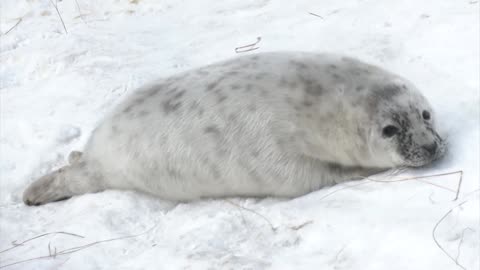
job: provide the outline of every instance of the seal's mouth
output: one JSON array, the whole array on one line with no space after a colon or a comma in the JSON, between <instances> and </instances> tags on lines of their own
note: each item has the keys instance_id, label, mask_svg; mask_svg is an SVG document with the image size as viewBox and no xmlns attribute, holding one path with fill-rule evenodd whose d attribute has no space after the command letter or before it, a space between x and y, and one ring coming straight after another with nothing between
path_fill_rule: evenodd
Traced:
<instances>
[{"instance_id":1,"label":"seal's mouth","mask_svg":"<svg viewBox=\"0 0 480 270\"><path fill-rule=\"evenodd\" d=\"M405 162L407 166L414 167L420 167L428 165L435 161L439 160L445 156L447 149L447 144L445 140L440 139L433 143L429 145L425 145L418 147L413 151L410 152L405 158Z\"/></svg>"},{"instance_id":2,"label":"seal's mouth","mask_svg":"<svg viewBox=\"0 0 480 270\"><path fill-rule=\"evenodd\" d=\"M432 162L435 161L442 159L445 155L447 151L448 147L448 143L443 139L441 139L438 144L438 148L434 156L433 157Z\"/></svg>"}]
</instances>

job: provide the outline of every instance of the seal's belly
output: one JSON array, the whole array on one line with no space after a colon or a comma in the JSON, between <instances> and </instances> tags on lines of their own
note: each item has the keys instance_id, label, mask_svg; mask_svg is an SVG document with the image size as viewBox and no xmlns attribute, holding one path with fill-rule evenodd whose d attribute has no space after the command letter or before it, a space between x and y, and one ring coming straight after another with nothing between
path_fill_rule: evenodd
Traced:
<instances>
[{"instance_id":1,"label":"seal's belly","mask_svg":"<svg viewBox=\"0 0 480 270\"><path fill-rule=\"evenodd\" d=\"M106 181L110 181L108 185L117 188L133 188L171 199L190 199L203 196L214 197L241 194L255 196L262 196L277 190L282 194L282 183L288 183L291 176L285 173L285 165L289 163L278 144L279 134L272 133L275 125L267 110L251 112L242 110L225 115L210 110L204 112L204 119L192 114L178 115L174 117L164 117L153 114L146 119L120 115L114 115L93 133L91 146L103 144L103 148L87 147L85 155L101 163L108 177ZM278 162L285 158L284 165Z\"/></svg>"}]
</instances>

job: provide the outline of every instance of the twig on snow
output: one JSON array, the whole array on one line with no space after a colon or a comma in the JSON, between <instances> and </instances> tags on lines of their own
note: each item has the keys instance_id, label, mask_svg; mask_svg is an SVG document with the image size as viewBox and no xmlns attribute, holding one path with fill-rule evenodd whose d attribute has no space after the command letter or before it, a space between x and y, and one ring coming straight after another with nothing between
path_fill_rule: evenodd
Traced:
<instances>
[{"instance_id":1,"label":"twig on snow","mask_svg":"<svg viewBox=\"0 0 480 270\"><path fill-rule=\"evenodd\" d=\"M323 20L325 19L321 16L317 14L310 12L308 12L308 14L321 18Z\"/></svg>"},{"instance_id":2,"label":"twig on snow","mask_svg":"<svg viewBox=\"0 0 480 270\"><path fill-rule=\"evenodd\" d=\"M243 213L242 209L238 208L236 209L240 214L242 219L242 223L245 225L248 224Z\"/></svg>"},{"instance_id":3,"label":"twig on snow","mask_svg":"<svg viewBox=\"0 0 480 270\"><path fill-rule=\"evenodd\" d=\"M465 270L467 269L459 263L457 259L458 259L458 255L456 260L456 258L455 258L450 254L442 247L437 239L435 234L438 227L443 221L446 217L450 215L451 212L455 209L469 201L467 200L466 200L461 203L450 209L447 213L442 216L440 220L436 223L432 231L432 237L434 241L438 248L452 260L456 265Z\"/></svg>"},{"instance_id":4,"label":"twig on snow","mask_svg":"<svg viewBox=\"0 0 480 270\"><path fill-rule=\"evenodd\" d=\"M363 178L365 179L374 182L384 183L399 182L414 180L424 183L432 185L449 191L456 193L456 196L454 200L455 201L458 199L460 191L463 175L463 170L458 170L460 171L455 171L451 172L436 174L422 176L410 177L401 179L393 180L379 180L373 179L366 177ZM442 176L453 175L454 174L458 174L460 175L457 190L454 190L444 186L431 182L422 179L429 178L430 178Z\"/></svg>"},{"instance_id":5,"label":"twig on snow","mask_svg":"<svg viewBox=\"0 0 480 270\"><path fill-rule=\"evenodd\" d=\"M337 253L335 257L335 261L338 261L340 254L344 251L347 246L347 244L345 244Z\"/></svg>"},{"instance_id":6,"label":"twig on snow","mask_svg":"<svg viewBox=\"0 0 480 270\"><path fill-rule=\"evenodd\" d=\"M471 199L465 199L464 201L458 204L454 207L452 208L441 217L435 225L432 231L432 237L436 245L458 266L463 269L465 270L467 269L458 262L458 261L460 254L460 247L463 242L464 234L466 230L470 230L474 231L472 229L467 227L462 231L462 235L460 240L459 245L457 248L457 254L456 258L452 258L454 257L448 253L440 244L436 237L436 231L439 226L446 218L448 216L456 209L458 208L470 200ZM464 197L468 197L475 193L479 192L480 190L480 189L477 189L473 191L464 196Z\"/></svg>"},{"instance_id":7,"label":"twig on snow","mask_svg":"<svg viewBox=\"0 0 480 270\"><path fill-rule=\"evenodd\" d=\"M83 17L83 14L82 14L80 6L77 0L74 0L76 4L77 10L78 10L80 19L82 20L85 25L88 25Z\"/></svg>"},{"instance_id":8,"label":"twig on snow","mask_svg":"<svg viewBox=\"0 0 480 270\"><path fill-rule=\"evenodd\" d=\"M0 251L0 253L3 253L23 245L28 242L45 236L55 234L62 234L76 237L83 238L85 237L83 236L72 233L60 231L56 232L45 233L31 238L30 238L23 241L19 243L16 242L18 241L13 241L12 244L13 246L4 250Z\"/></svg>"},{"instance_id":9,"label":"twig on snow","mask_svg":"<svg viewBox=\"0 0 480 270\"><path fill-rule=\"evenodd\" d=\"M460 170L458 171L448 172L446 173L434 174L422 176L418 176L405 178L394 180L382 180L368 179L368 177L364 177L368 180L375 182L382 182L386 183L391 182L399 182L413 180L423 179L427 178L431 178L441 176L451 175L454 174L458 174L462 175L464 171Z\"/></svg>"},{"instance_id":10,"label":"twig on snow","mask_svg":"<svg viewBox=\"0 0 480 270\"><path fill-rule=\"evenodd\" d=\"M313 220L308 220L310 221L307 221L299 225L293 226L288 227L293 230L297 230L296 231L301 229L306 226L313 223Z\"/></svg>"},{"instance_id":11,"label":"twig on snow","mask_svg":"<svg viewBox=\"0 0 480 270\"><path fill-rule=\"evenodd\" d=\"M363 176L356 176L363 180L367 180L371 182L384 183L388 183L401 182L415 180L424 183L428 184L447 190L451 192L456 193L455 202L459 196L463 173L463 170L458 171L436 174L421 176L411 177L394 180L378 180ZM450 175L454 174L460 174L459 185L458 183L457 191L444 186L424 180L422 179ZM344 187L339 188L321 197L319 200L322 200L338 192L343 190L352 188L369 183L370 182L361 182L361 183L349 185Z\"/></svg>"},{"instance_id":12,"label":"twig on snow","mask_svg":"<svg viewBox=\"0 0 480 270\"><path fill-rule=\"evenodd\" d=\"M461 245L463 244L465 232L468 230L472 231L473 232L475 231L472 228L468 227L466 228L462 231L461 238L458 245L457 250L457 256L456 256L455 260L458 264L459 256L460 258L461 249Z\"/></svg>"},{"instance_id":13,"label":"twig on snow","mask_svg":"<svg viewBox=\"0 0 480 270\"><path fill-rule=\"evenodd\" d=\"M257 37L257 39L255 43L250 44L238 47L235 48L235 52L238 53L242 53L259 49L259 47L256 47L259 42L261 41L261 37Z\"/></svg>"},{"instance_id":14,"label":"twig on snow","mask_svg":"<svg viewBox=\"0 0 480 270\"><path fill-rule=\"evenodd\" d=\"M10 29L6 31L3 35L6 35L16 27L22 22L23 18L21 18L14 24L16 25L13 25Z\"/></svg>"},{"instance_id":15,"label":"twig on snow","mask_svg":"<svg viewBox=\"0 0 480 270\"><path fill-rule=\"evenodd\" d=\"M49 255L36 257L23 260L4 265L0 265L0 269L19 264L31 261L50 258L55 258L58 256L70 254L74 253L93 246L103 243L126 239L130 238L134 238L148 233L152 230L158 225L156 223L155 225L146 231L139 234L120 237L102 240L97 241L87 244L75 247L65 249L57 252L56 248L54 248L53 252L51 251L49 246Z\"/></svg>"},{"instance_id":16,"label":"twig on snow","mask_svg":"<svg viewBox=\"0 0 480 270\"><path fill-rule=\"evenodd\" d=\"M357 184L354 184L339 188L321 197L319 200L322 200L340 191L347 189L352 188L369 183L370 182L361 182ZM393 175L399 172L402 172L403 169L401 167L399 170L395 170L391 171L390 175ZM361 176L357 176L357 178L361 178L363 180L374 180L367 177Z\"/></svg>"},{"instance_id":17,"label":"twig on snow","mask_svg":"<svg viewBox=\"0 0 480 270\"><path fill-rule=\"evenodd\" d=\"M463 176L463 171L460 171L460 178L458 184L456 195L455 199L453 200L456 201L458 199L461 187Z\"/></svg>"},{"instance_id":18,"label":"twig on snow","mask_svg":"<svg viewBox=\"0 0 480 270\"><path fill-rule=\"evenodd\" d=\"M51 0L50 1L50 2L54 7L60 19L66 34L68 34L68 32L66 28L65 24L61 15L58 8L57 3L55 3Z\"/></svg>"},{"instance_id":19,"label":"twig on snow","mask_svg":"<svg viewBox=\"0 0 480 270\"><path fill-rule=\"evenodd\" d=\"M319 200L322 200L340 191L347 189L352 188L369 183L370 182L363 182L356 184L352 185L344 186L346 187L339 188L329 193L328 193L320 198Z\"/></svg>"},{"instance_id":20,"label":"twig on snow","mask_svg":"<svg viewBox=\"0 0 480 270\"><path fill-rule=\"evenodd\" d=\"M252 209L247 208L231 201L227 199L224 201L226 201L231 204L242 209L250 212L255 214L259 216L263 219L268 223L270 227L273 232L276 232L277 228L273 226L273 225L268 218L267 218L263 215Z\"/></svg>"},{"instance_id":21,"label":"twig on snow","mask_svg":"<svg viewBox=\"0 0 480 270\"><path fill-rule=\"evenodd\" d=\"M394 180L384 181L386 180L378 180L372 179L368 177L362 177L360 178L374 182L388 183L395 182L400 182L414 180L420 181L429 184L451 191L456 193L455 202L459 197L459 196L463 175L463 170L458 171L422 176L412 177ZM449 210L435 225L432 231L432 237L434 240L436 245L459 267L465 270L467 269L459 263L458 260L460 253L460 247L463 241L464 234L466 230L472 228L467 228L462 232L462 236L458 248L457 257L455 258L451 255L441 246L436 237L436 231L439 226L448 215L455 209L466 203L468 199ZM443 186L426 181L421 179L442 176L451 175L453 174L460 174L459 182L456 191ZM361 183L341 188L327 194L320 198L320 201L327 197L333 194L342 190L359 186L370 182L361 182ZM467 194L465 197L467 197L474 193L480 191L480 188Z\"/></svg>"}]
</instances>

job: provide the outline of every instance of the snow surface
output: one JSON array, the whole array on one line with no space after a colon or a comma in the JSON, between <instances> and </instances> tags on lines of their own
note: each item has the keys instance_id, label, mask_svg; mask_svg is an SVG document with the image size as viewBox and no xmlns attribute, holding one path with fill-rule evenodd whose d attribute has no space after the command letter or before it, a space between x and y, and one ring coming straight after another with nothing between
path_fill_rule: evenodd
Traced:
<instances>
[{"instance_id":1,"label":"snow surface","mask_svg":"<svg viewBox=\"0 0 480 270\"><path fill-rule=\"evenodd\" d=\"M0 145L0 268L11 269L367 269L480 269L479 172L480 162L479 1L413 0L397 1L375 0L272 1L266 0L217 1L173 0L156 1L136 0L64 0L57 3L68 33L64 30L51 1L1 0L0 33L5 33L21 19L20 23L7 34L0 36L0 104L1 108ZM283 50L326 51L348 54L382 66L410 79L425 93L437 111L437 121L449 140L450 150L446 158L428 168L404 172L395 178L458 171L464 171L459 199L454 201L459 179L459 174L423 179L431 184L415 180L389 183L379 183L365 180L323 189L293 200L261 199L208 200L185 204L175 204L133 192L109 191L81 196L40 207L27 207L20 202L23 189L37 177L65 163L66 156L71 150L81 149L95 125L124 95L150 80L234 56L234 48L254 42L260 36L259 50L253 52ZM62 250L95 242L130 235L134 237L100 243L70 254L60 254ZM57 231L72 233L85 237L62 234L52 234L35 239L9 250L13 245L42 234ZM55 257L6 266L13 263L57 253ZM435 243L431 233L438 222L435 234L437 242L459 265L450 258Z\"/></svg>"}]
</instances>

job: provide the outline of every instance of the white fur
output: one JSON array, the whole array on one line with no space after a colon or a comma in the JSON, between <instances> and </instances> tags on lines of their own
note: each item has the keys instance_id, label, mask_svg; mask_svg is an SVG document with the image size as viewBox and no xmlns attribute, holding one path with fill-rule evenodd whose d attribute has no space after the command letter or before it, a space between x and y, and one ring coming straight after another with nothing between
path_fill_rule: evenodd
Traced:
<instances>
[{"instance_id":1,"label":"white fur","mask_svg":"<svg viewBox=\"0 0 480 270\"><path fill-rule=\"evenodd\" d=\"M56 171L44 177L43 182L32 185L25 193L24 200L30 204L39 204L70 196L112 188L119 189L132 189L149 193L171 200L191 200L203 197L243 196L298 196L329 185L402 164L403 161L388 142L381 142L378 133L384 120L372 116L368 103L370 88L386 82L405 83L409 85L408 92L395 99L413 98L417 105L427 103L410 83L399 77L381 69L353 59L339 56L305 53L265 53L225 61L154 82L136 91L105 118L93 133L82 156L75 155L74 162L62 172ZM64 183L67 189L46 199L39 195L49 189L45 179ZM65 177L65 173L74 170L89 171L81 175ZM364 87L364 91L356 91L357 87Z\"/></svg>"}]
</instances>

